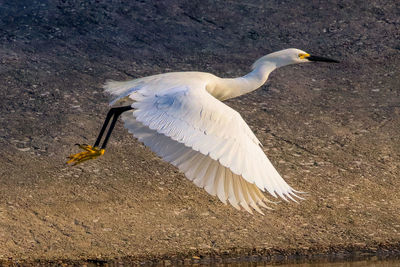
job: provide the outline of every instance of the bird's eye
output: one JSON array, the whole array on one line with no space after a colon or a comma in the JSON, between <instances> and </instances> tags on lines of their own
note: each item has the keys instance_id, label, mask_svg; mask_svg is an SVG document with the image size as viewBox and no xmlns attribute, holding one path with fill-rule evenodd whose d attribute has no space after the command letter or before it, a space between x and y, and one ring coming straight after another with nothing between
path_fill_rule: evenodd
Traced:
<instances>
[{"instance_id":1,"label":"bird's eye","mask_svg":"<svg viewBox=\"0 0 400 267\"><path fill-rule=\"evenodd\" d=\"M301 53L297 56L301 59L304 59L310 56L310 54L305 53Z\"/></svg>"}]
</instances>

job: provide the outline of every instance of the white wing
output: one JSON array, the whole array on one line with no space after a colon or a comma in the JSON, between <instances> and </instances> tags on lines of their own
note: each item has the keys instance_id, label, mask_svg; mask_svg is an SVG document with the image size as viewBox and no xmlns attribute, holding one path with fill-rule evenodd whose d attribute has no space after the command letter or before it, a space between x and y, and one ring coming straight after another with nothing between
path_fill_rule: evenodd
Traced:
<instances>
[{"instance_id":1,"label":"white wing","mask_svg":"<svg viewBox=\"0 0 400 267\"><path fill-rule=\"evenodd\" d=\"M242 207L251 213L250 206L261 213L257 205L266 207L263 201L268 201L260 191L266 189L272 196L293 199L291 194L295 196L294 191L281 177L272 165L262 150L258 140L239 114L235 111L209 94L205 89L206 83L204 77L197 79L195 75L190 79L178 77L179 73L168 74L153 76L124 83L113 83L106 85L106 90L119 96L115 101L123 97L128 96L135 101L132 105L135 111L124 114L123 119L126 127L137 138L166 161L179 168L191 180L198 186L203 188L212 195L217 195L222 202L228 201L236 208Z\"/></svg>"}]
</instances>

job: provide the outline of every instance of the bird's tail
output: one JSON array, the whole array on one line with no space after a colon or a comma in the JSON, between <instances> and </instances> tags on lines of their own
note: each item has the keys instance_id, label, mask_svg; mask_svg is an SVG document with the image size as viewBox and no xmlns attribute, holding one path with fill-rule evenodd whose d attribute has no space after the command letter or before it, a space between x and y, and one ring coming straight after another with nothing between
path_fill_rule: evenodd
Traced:
<instances>
[{"instance_id":1,"label":"bird's tail","mask_svg":"<svg viewBox=\"0 0 400 267\"><path fill-rule=\"evenodd\" d=\"M115 81L111 80L106 82L103 87L106 93L110 94L113 98L111 102L108 104L112 105L116 103L118 101L128 96L132 93L140 89L142 83L141 79L136 79L132 80L119 82L121 81Z\"/></svg>"}]
</instances>

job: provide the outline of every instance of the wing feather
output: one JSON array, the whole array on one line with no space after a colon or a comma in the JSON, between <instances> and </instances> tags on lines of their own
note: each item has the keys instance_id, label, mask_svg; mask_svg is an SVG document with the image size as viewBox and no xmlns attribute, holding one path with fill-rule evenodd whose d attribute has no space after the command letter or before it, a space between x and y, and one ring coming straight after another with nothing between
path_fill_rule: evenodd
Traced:
<instances>
[{"instance_id":1,"label":"wing feather","mask_svg":"<svg viewBox=\"0 0 400 267\"><path fill-rule=\"evenodd\" d=\"M235 193L235 175L230 171L229 170L226 181L228 184L228 200L233 207L239 210L240 210L240 206L238 204L238 199Z\"/></svg>"},{"instance_id":2,"label":"wing feather","mask_svg":"<svg viewBox=\"0 0 400 267\"><path fill-rule=\"evenodd\" d=\"M217 190L217 195L221 202L222 201L225 205L226 203L227 197L224 186L225 178L225 166L224 168L221 164L216 175L215 184L216 185L214 185Z\"/></svg>"},{"instance_id":3,"label":"wing feather","mask_svg":"<svg viewBox=\"0 0 400 267\"><path fill-rule=\"evenodd\" d=\"M272 196L294 200L294 191L281 177L261 149L260 143L251 130L238 113L206 92L206 83L194 75L192 79L179 77L179 73L168 74L152 76L123 84L117 83L115 90L110 83L107 91L116 96L115 102L124 97L128 96L135 102L131 105L135 110L123 115L125 125L133 135L165 160L182 170L189 179L212 195L216 195L225 204L227 200L237 209L243 208L251 213L250 207L259 212L258 205L265 207L266 199L260 191L267 190Z\"/></svg>"},{"instance_id":4,"label":"wing feather","mask_svg":"<svg viewBox=\"0 0 400 267\"><path fill-rule=\"evenodd\" d=\"M215 196L216 194L216 190L214 186L214 184L216 177L217 172L220 165L217 161L211 159L212 161L212 163L208 169L206 174L204 178L204 183L203 181L204 188L210 195Z\"/></svg>"}]
</instances>

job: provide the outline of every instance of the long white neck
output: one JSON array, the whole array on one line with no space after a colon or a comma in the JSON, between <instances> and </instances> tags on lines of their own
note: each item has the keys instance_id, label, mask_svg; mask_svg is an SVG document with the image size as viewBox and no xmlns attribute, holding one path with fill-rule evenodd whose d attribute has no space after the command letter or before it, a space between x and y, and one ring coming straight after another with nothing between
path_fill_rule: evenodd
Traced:
<instances>
[{"instance_id":1,"label":"long white neck","mask_svg":"<svg viewBox=\"0 0 400 267\"><path fill-rule=\"evenodd\" d=\"M222 78L218 80L213 88L209 88L209 92L215 97L220 100L224 100L232 98L243 95L255 90L264 84L268 78L269 74L278 67L276 63L271 61L272 62L265 62L261 64L256 65L253 71L242 77L234 78Z\"/></svg>"}]
</instances>

